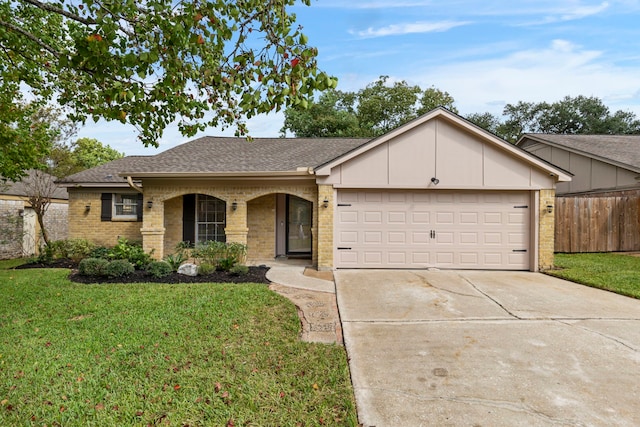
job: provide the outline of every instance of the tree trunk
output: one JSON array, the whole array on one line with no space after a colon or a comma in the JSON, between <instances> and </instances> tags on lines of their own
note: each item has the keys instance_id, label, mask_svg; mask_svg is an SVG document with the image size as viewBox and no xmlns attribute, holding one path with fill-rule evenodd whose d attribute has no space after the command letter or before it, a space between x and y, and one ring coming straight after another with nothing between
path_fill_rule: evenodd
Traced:
<instances>
[{"instance_id":1,"label":"tree trunk","mask_svg":"<svg viewBox=\"0 0 640 427\"><path fill-rule=\"evenodd\" d=\"M44 220L44 213L39 209L35 209L38 222L39 223L42 235L45 245L49 245L49 238L48 233L45 227Z\"/></svg>"}]
</instances>

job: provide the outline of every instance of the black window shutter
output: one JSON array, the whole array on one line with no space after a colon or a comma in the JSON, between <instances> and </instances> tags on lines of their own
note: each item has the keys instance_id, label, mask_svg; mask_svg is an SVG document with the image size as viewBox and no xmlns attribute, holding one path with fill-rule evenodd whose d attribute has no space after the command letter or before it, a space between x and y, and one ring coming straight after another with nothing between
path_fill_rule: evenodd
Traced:
<instances>
[{"instance_id":1,"label":"black window shutter","mask_svg":"<svg viewBox=\"0 0 640 427\"><path fill-rule=\"evenodd\" d=\"M143 219L143 195L142 193L138 193L137 206L137 221L141 222Z\"/></svg>"},{"instance_id":2,"label":"black window shutter","mask_svg":"<svg viewBox=\"0 0 640 427\"><path fill-rule=\"evenodd\" d=\"M195 194L188 194L183 196L183 241L186 242L195 243L195 226L196 200Z\"/></svg>"},{"instance_id":3,"label":"black window shutter","mask_svg":"<svg viewBox=\"0 0 640 427\"><path fill-rule=\"evenodd\" d=\"M102 193L101 198L101 221L111 221L112 217L112 193Z\"/></svg>"}]
</instances>

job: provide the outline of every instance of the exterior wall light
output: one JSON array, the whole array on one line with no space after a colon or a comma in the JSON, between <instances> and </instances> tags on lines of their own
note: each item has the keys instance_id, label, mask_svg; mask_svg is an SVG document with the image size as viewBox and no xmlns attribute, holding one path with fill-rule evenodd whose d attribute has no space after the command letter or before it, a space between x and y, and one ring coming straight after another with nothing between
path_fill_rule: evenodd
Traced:
<instances>
[{"instance_id":1,"label":"exterior wall light","mask_svg":"<svg viewBox=\"0 0 640 427\"><path fill-rule=\"evenodd\" d=\"M329 204L329 202L328 198L324 197L326 198L324 199L322 204L324 208L328 208Z\"/></svg>"},{"instance_id":2,"label":"exterior wall light","mask_svg":"<svg viewBox=\"0 0 640 427\"><path fill-rule=\"evenodd\" d=\"M438 185L440 181L439 180L438 178L434 177L433 178L432 176L431 181L434 185Z\"/></svg>"},{"instance_id":3,"label":"exterior wall light","mask_svg":"<svg viewBox=\"0 0 640 427\"><path fill-rule=\"evenodd\" d=\"M238 205L237 201L234 200L231 205L231 209L236 212Z\"/></svg>"},{"instance_id":4,"label":"exterior wall light","mask_svg":"<svg viewBox=\"0 0 640 427\"><path fill-rule=\"evenodd\" d=\"M147 208L150 209L153 207L153 202L154 201L150 200L148 201L147 202Z\"/></svg>"},{"instance_id":5,"label":"exterior wall light","mask_svg":"<svg viewBox=\"0 0 640 427\"><path fill-rule=\"evenodd\" d=\"M91 203L87 203L85 206L85 212L88 213L91 209Z\"/></svg>"},{"instance_id":6,"label":"exterior wall light","mask_svg":"<svg viewBox=\"0 0 640 427\"><path fill-rule=\"evenodd\" d=\"M546 207L546 209L547 213L551 214L553 211L553 205L549 204Z\"/></svg>"}]
</instances>

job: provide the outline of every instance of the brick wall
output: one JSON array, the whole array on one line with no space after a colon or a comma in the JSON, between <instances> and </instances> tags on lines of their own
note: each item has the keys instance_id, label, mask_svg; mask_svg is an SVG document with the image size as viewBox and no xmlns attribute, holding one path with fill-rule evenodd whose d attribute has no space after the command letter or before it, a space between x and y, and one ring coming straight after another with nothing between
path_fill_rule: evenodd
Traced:
<instances>
[{"instance_id":1,"label":"brick wall","mask_svg":"<svg viewBox=\"0 0 640 427\"><path fill-rule=\"evenodd\" d=\"M19 214L19 210L24 208L24 201L20 200L0 200L0 259L11 259L21 257L22 253L23 221Z\"/></svg>"},{"instance_id":2,"label":"brick wall","mask_svg":"<svg viewBox=\"0 0 640 427\"><path fill-rule=\"evenodd\" d=\"M334 191L332 185L318 185L318 221L317 228L318 232L317 247L317 265L319 270L331 270L333 267L333 243L334 199ZM325 199L328 201L328 205L325 209L324 204Z\"/></svg>"},{"instance_id":3,"label":"brick wall","mask_svg":"<svg viewBox=\"0 0 640 427\"><path fill-rule=\"evenodd\" d=\"M248 248L247 258L253 260L266 260L274 258L276 251L276 194L269 194L247 202L247 222L248 232L247 236Z\"/></svg>"},{"instance_id":4,"label":"brick wall","mask_svg":"<svg viewBox=\"0 0 640 427\"><path fill-rule=\"evenodd\" d=\"M45 227L48 233L50 241L63 240L68 237L68 203L53 203L52 201L44 217Z\"/></svg>"},{"instance_id":5,"label":"brick wall","mask_svg":"<svg viewBox=\"0 0 640 427\"><path fill-rule=\"evenodd\" d=\"M109 192L109 190L97 189L93 191L84 189L81 190L69 188L68 235L69 238L85 238L100 246L114 246L117 242L118 238L122 237L132 241L142 241L142 236L140 232L141 222L133 221L101 221L101 192ZM87 204L90 204L90 210L86 210Z\"/></svg>"},{"instance_id":6,"label":"brick wall","mask_svg":"<svg viewBox=\"0 0 640 427\"><path fill-rule=\"evenodd\" d=\"M276 182L243 185L218 183L214 185L205 181L192 183L173 180L144 180L143 222L104 222L100 221L101 193L110 191L103 189L70 189L69 228L69 237L85 237L100 245L111 246L115 244L119 236L135 241L142 240L145 251L154 251L153 256L159 259L174 252L175 245L182 240L182 194L203 194L218 198L227 203L227 223L225 231L228 242L238 242L248 244L248 260L273 258L275 253L275 193L291 194L316 203L318 198L316 185L312 179L298 183ZM314 211L312 232L316 234L317 224L317 215ZM317 249L317 240L314 235L314 259ZM147 201L153 201L153 208L147 208ZM235 200L237 207L235 211L230 208ZM91 204L90 212L85 210L86 204Z\"/></svg>"},{"instance_id":7,"label":"brick wall","mask_svg":"<svg viewBox=\"0 0 640 427\"><path fill-rule=\"evenodd\" d=\"M539 258L538 265L540 271L554 267L554 247L555 225L555 212L547 213L547 205L553 206L555 211L555 190L550 190L540 190L539 195L539 241L538 254Z\"/></svg>"}]
</instances>

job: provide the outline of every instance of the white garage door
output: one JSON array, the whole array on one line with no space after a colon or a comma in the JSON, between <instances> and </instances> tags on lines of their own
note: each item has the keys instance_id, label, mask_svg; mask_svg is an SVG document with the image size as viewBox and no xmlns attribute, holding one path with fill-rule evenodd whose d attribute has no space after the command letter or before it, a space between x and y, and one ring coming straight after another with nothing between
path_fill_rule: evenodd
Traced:
<instances>
[{"instance_id":1,"label":"white garage door","mask_svg":"<svg viewBox=\"0 0 640 427\"><path fill-rule=\"evenodd\" d=\"M336 217L336 240L335 259L337 268L423 268L432 267L443 268L528 270L530 261L530 198L528 192L492 191L377 191L339 190Z\"/></svg>"}]
</instances>

